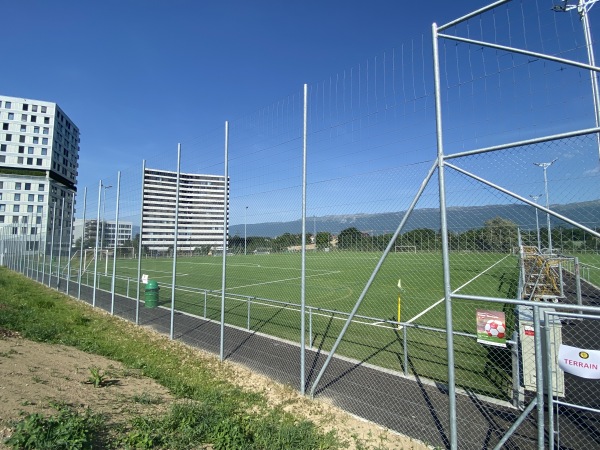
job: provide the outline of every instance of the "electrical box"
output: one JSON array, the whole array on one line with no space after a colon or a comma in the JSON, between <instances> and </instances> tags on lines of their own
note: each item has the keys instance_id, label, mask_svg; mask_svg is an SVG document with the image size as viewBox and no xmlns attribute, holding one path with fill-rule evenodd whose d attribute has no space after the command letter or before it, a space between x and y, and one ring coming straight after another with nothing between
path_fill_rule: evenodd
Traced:
<instances>
[{"instance_id":1,"label":"electrical box","mask_svg":"<svg viewBox=\"0 0 600 450\"><path fill-rule=\"evenodd\" d=\"M545 335L544 310L554 311L554 308L542 308L540 311L540 322L542 345L542 367L545 371L544 378L548 370L552 371L553 395L557 397L564 397L565 393L564 380L564 372L558 368L558 351L562 341L562 325L558 317L553 315L549 316L548 325L550 329L549 333L550 337L548 343ZM519 336L521 351L522 384L525 390L536 392L535 338L532 307L519 305L517 308L517 314L519 326ZM546 385L547 378L544 381L544 390L547 391Z\"/></svg>"}]
</instances>

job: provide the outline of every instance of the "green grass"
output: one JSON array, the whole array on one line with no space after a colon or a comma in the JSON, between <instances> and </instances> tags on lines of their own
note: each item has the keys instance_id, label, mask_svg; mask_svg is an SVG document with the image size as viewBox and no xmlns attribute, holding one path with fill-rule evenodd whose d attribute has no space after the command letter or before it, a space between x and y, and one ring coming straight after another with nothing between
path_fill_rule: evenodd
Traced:
<instances>
[{"instance_id":1,"label":"green grass","mask_svg":"<svg viewBox=\"0 0 600 450\"><path fill-rule=\"evenodd\" d=\"M230 324L260 332L296 342L300 340L300 315L295 307L284 308L261 299L299 304L301 289L301 255L289 254L238 255L227 258L227 292L225 321ZM401 294L402 320L418 325L446 329L446 320L443 299L443 276L441 256L435 253L395 253L388 256L375 278L358 311L359 315L394 321L397 317L397 297ZM374 252L307 253L306 262L306 304L316 309L307 319L307 334L310 323L312 334L305 337L315 348L330 350L344 324L346 316L323 311L316 308L350 313L381 256ZM443 382L447 381L446 334L409 327L406 344L402 332L387 324L373 325L373 321L357 318L349 328L338 350L340 354L357 360ZM517 290L517 257L510 254L474 253L451 253L451 289L464 294L514 298ZM510 367L508 350L490 349L477 343L473 338L457 336L455 342L456 377L458 386L499 398L508 398L510 390ZM206 311L209 318L220 321L222 262L220 257L178 257L175 308L203 317L206 292ZM453 326L455 331L475 334L475 309L505 309L508 318L512 311L499 304L480 302L455 301L453 308ZM170 305L172 259L142 259L142 271L161 284L161 305ZM136 290L137 260L117 260L117 292L125 294L129 277L129 295L135 297ZM112 267L109 260L108 277L100 277L100 288L109 290ZM408 368L403 367L404 344L409 356ZM398 279L402 279L402 292L397 287Z\"/></svg>"},{"instance_id":2,"label":"green grass","mask_svg":"<svg viewBox=\"0 0 600 450\"><path fill-rule=\"evenodd\" d=\"M228 381L231 375L228 368L214 361L200 358L193 350L164 339L153 337L141 328L135 327L120 320L94 311L87 306L69 299L63 295L0 267L0 311L0 328L17 331L25 338L37 341L68 345L122 362L126 366L158 381L179 398L189 400L181 405L177 404L162 418L139 418L130 424L130 428L115 436L109 448L199 448L205 444L212 444L213 448L233 448L262 449L307 448L337 449L345 446L331 433L323 433L311 422L296 417L280 408L270 408L262 394L243 390ZM97 417L64 410L65 419L54 425L54 419L40 416L27 416L17 427L19 431L11 444L16 448L63 448L60 439L80 442L65 448L86 448L91 438L89 434L82 434L80 425L94 434L90 424L97 424ZM29 447L24 442L36 442L40 438L46 444ZM50 424L61 432L44 435ZM64 430L72 425L72 433Z\"/></svg>"}]
</instances>

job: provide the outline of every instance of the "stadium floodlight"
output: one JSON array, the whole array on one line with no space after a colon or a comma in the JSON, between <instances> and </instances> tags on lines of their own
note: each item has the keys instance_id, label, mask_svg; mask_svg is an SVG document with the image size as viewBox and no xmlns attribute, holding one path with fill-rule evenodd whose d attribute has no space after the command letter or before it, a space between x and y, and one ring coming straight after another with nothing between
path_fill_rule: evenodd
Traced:
<instances>
[{"instance_id":1,"label":"stadium floodlight","mask_svg":"<svg viewBox=\"0 0 600 450\"><path fill-rule=\"evenodd\" d=\"M538 167L542 167L543 171L544 179L544 183L546 202L546 208L549 209L548 181L547 178L547 169L559 159L555 157L551 162L537 163L532 163ZM551 214L547 213L547 218L548 240L548 246L549 254L552 254L552 241L551 230L550 215Z\"/></svg>"},{"instance_id":2,"label":"stadium floodlight","mask_svg":"<svg viewBox=\"0 0 600 450\"><path fill-rule=\"evenodd\" d=\"M580 16L586 44L589 65L596 66L592 39L588 16L589 12L593 6L598 0L578 0L577 4L572 4L567 0L562 0L561 4L553 6L552 10L559 12L568 12L576 9ZM600 95L597 78L597 74L590 69L593 101L595 114L595 121L596 127L600 127ZM600 159L600 134L597 132L598 154Z\"/></svg>"},{"instance_id":3,"label":"stadium floodlight","mask_svg":"<svg viewBox=\"0 0 600 450\"><path fill-rule=\"evenodd\" d=\"M538 208L535 208L536 223L537 241L538 251L541 251L541 243L540 232L539 223L538 212ZM530 196L536 204L538 203L538 199L542 197L543 195L544 194L539 194L537 195L530 195Z\"/></svg>"}]
</instances>

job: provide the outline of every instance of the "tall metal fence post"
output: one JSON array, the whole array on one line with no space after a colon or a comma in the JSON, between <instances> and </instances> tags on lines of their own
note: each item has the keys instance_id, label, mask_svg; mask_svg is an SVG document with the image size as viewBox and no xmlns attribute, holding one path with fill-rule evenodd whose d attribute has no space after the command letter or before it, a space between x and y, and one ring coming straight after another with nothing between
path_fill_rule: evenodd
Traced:
<instances>
[{"instance_id":1,"label":"tall metal fence post","mask_svg":"<svg viewBox=\"0 0 600 450\"><path fill-rule=\"evenodd\" d=\"M452 450L457 449L457 432L456 399L455 378L454 351L452 305L449 256L448 233L446 210L444 160L442 116L440 74L437 24L435 22L432 26L433 59L434 71L435 101L436 129L439 194L442 247L442 252L446 322L447 361L448 369L449 426L450 430L450 446Z\"/></svg>"},{"instance_id":2,"label":"tall metal fence post","mask_svg":"<svg viewBox=\"0 0 600 450\"><path fill-rule=\"evenodd\" d=\"M300 392L304 396L306 388L305 365L305 358L306 348L305 340L306 328L305 321L306 299L306 208L307 156L307 127L308 89L308 85L304 83L303 137L303 157L302 180L302 204L301 208L302 226L302 236L301 249L302 253L301 260L301 299L300 314L301 318L300 343Z\"/></svg>"},{"instance_id":3,"label":"tall metal fence post","mask_svg":"<svg viewBox=\"0 0 600 450\"><path fill-rule=\"evenodd\" d=\"M44 242L43 253L42 270L42 274L41 283L45 285L45 279L46 257L47 252L48 234L48 228L47 221L44 228ZM49 212L48 210L48 214L49 216Z\"/></svg>"},{"instance_id":4,"label":"tall metal fence post","mask_svg":"<svg viewBox=\"0 0 600 450\"><path fill-rule=\"evenodd\" d=\"M176 191L174 221L173 256L172 276L171 297L171 306L170 329L170 339L174 339L174 320L175 302L176 280L177 255L178 241L178 223L180 188L180 174L181 152L181 144L178 144L177 157L177 168Z\"/></svg>"},{"instance_id":5,"label":"tall metal fence post","mask_svg":"<svg viewBox=\"0 0 600 450\"><path fill-rule=\"evenodd\" d=\"M61 288L60 287L61 267L61 259L63 250L62 245L63 241L64 223L64 219L65 199L63 196L61 203L61 220L60 227L58 259L57 266L57 289Z\"/></svg>"},{"instance_id":6,"label":"tall metal fence post","mask_svg":"<svg viewBox=\"0 0 600 450\"><path fill-rule=\"evenodd\" d=\"M511 353L512 371L512 403L514 407L520 408L521 404L520 391L520 366L519 343L519 333L515 330L512 335Z\"/></svg>"},{"instance_id":7,"label":"tall metal fence post","mask_svg":"<svg viewBox=\"0 0 600 450\"><path fill-rule=\"evenodd\" d=\"M553 399L553 383L552 372L553 368L552 365L554 362L552 358L552 344L550 332L551 327L549 323L550 317L547 310L543 310L543 338L546 344L541 346L545 351L545 356L546 366L548 369L546 372L547 377L546 382L546 388L548 407L548 450L554 450L555 446L554 439L554 422Z\"/></svg>"},{"instance_id":8,"label":"tall metal fence post","mask_svg":"<svg viewBox=\"0 0 600 450\"><path fill-rule=\"evenodd\" d=\"M48 283L48 287L51 287L52 270L53 264L53 260L54 238L55 232L56 210L56 202L53 202L53 218L51 236L50 258L49 277Z\"/></svg>"},{"instance_id":9,"label":"tall metal fence post","mask_svg":"<svg viewBox=\"0 0 600 450\"><path fill-rule=\"evenodd\" d=\"M229 199L228 159L229 135L229 124L227 120L225 123L225 128L224 163L224 180L225 184L224 193L223 244L222 267L221 307L220 322L220 361L224 361L224 333L225 311L226 276L226 270L228 221Z\"/></svg>"},{"instance_id":10,"label":"tall metal fence post","mask_svg":"<svg viewBox=\"0 0 600 450\"><path fill-rule=\"evenodd\" d=\"M82 229L82 233L80 245L79 267L78 280L78 289L77 298L80 299L81 297L81 289L82 277L83 263L85 259L85 251L84 244L85 240L86 220L87 195L87 187L84 188L83 208Z\"/></svg>"},{"instance_id":11,"label":"tall metal fence post","mask_svg":"<svg viewBox=\"0 0 600 450\"><path fill-rule=\"evenodd\" d=\"M94 251L94 270L93 285L92 302L92 306L95 307L96 305L96 296L98 272L97 273L98 261L98 244L100 228L100 218L101 202L102 184L102 180L99 180L98 193L98 206L97 210L96 231L96 235Z\"/></svg>"},{"instance_id":12,"label":"tall metal fence post","mask_svg":"<svg viewBox=\"0 0 600 450\"><path fill-rule=\"evenodd\" d=\"M539 450L543 450L545 447L545 435L544 412L544 385L543 362L543 356L542 337L540 320L540 309L538 305L533 305L533 312L534 339L535 351L536 382L537 416L537 445Z\"/></svg>"},{"instance_id":13,"label":"tall metal fence post","mask_svg":"<svg viewBox=\"0 0 600 450\"><path fill-rule=\"evenodd\" d=\"M69 220L70 222L69 233L68 256L67 270L66 285L66 294L69 295L69 285L71 274L71 267L72 249L73 241L72 243L73 235L74 214L74 210L75 198L74 193L72 193L71 200L71 212Z\"/></svg>"},{"instance_id":14,"label":"tall metal fence post","mask_svg":"<svg viewBox=\"0 0 600 450\"><path fill-rule=\"evenodd\" d=\"M135 321L136 325L140 324L139 323L140 301L141 266L143 245L142 247L142 243L143 232L144 192L144 188L145 174L146 160L142 160L142 183L141 190L140 213L140 227L138 243L138 254L137 277L136 306Z\"/></svg>"},{"instance_id":15,"label":"tall metal fence post","mask_svg":"<svg viewBox=\"0 0 600 450\"><path fill-rule=\"evenodd\" d=\"M118 245L119 225L119 207L120 193L121 171L118 171L117 180L116 204L115 223L115 229L113 251L113 262L111 282L111 315L114 315L115 293L116 285L115 287L116 274L117 252Z\"/></svg>"}]
</instances>

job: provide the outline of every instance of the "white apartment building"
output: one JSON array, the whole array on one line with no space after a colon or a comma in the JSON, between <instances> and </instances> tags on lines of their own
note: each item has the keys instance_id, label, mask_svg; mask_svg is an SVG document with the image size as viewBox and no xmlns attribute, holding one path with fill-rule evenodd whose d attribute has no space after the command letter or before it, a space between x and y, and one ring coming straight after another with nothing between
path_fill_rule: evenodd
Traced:
<instances>
[{"instance_id":1,"label":"white apartment building","mask_svg":"<svg viewBox=\"0 0 600 450\"><path fill-rule=\"evenodd\" d=\"M64 252L68 248L72 219L71 215L77 183L80 134L77 127L56 103L0 95L0 231L4 238L19 239L29 251L34 251L45 244L47 252L52 242L52 231L54 227L54 251L58 250L60 241Z\"/></svg>"},{"instance_id":2,"label":"white apartment building","mask_svg":"<svg viewBox=\"0 0 600 450\"><path fill-rule=\"evenodd\" d=\"M224 176L202 174L180 173L178 228L177 250L192 251L201 246L223 245L224 199L226 185ZM175 210L177 186L177 172L146 168L144 173L142 229L141 233L142 245L152 251L165 252L172 248L175 234Z\"/></svg>"},{"instance_id":3,"label":"white apartment building","mask_svg":"<svg viewBox=\"0 0 600 450\"><path fill-rule=\"evenodd\" d=\"M116 233L118 235L117 246L121 248L133 239L133 222L119 221L118 226L118 234L116 232L116 221L100 221L100 229L98 233L99 238L98 247L108 249L114 248ZM86 219L84 227L83 219L74 219L73 245L78 248L75 242L82 237L84 240L84 244L94 245L96 238L96 219Z\"/></svg>"}]
</instances>

